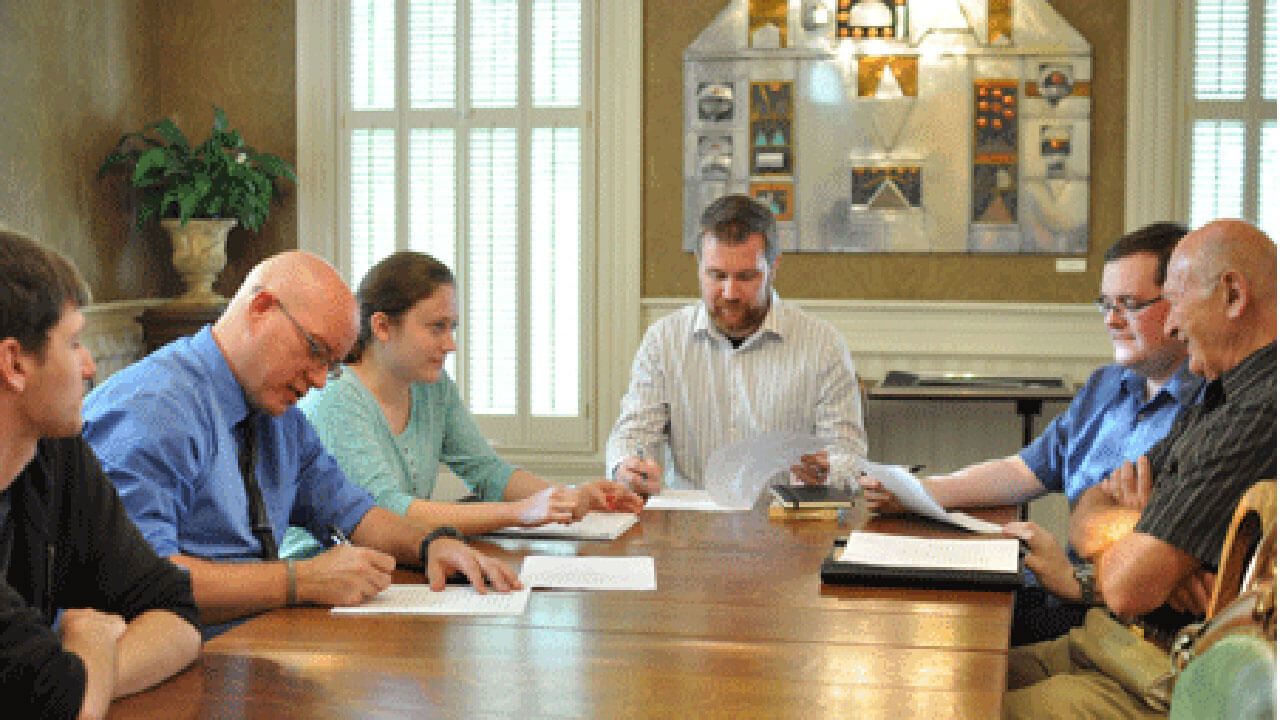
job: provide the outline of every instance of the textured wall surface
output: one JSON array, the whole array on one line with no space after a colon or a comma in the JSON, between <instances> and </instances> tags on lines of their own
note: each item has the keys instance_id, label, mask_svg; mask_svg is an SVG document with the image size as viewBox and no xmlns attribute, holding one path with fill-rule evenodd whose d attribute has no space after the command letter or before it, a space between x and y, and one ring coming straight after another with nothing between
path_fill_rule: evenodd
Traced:
<instances>
[{"instance_id":1,"label":"textured wall surface","mask_svg":"<svg viewBox=\"0 0 1280 720\"><path fill-rule=\"evenodd\" d=\"M0 224L30 234L65 252L79 266L98 301L176 295L182 284L171 268L169 241L157 227L133 230L123 182L95 179L96 167L121 136L163 116L172 117L194 143L206 138L214 104L222 106L253 146L293 161L296 157L294 0L199 0L177 3L166 0L44 0L40 2L0 1L0 173ZM229 238L229 265L216 288L229 293L256 259L296 244L296 202L292 188L258 234L236 229Z\"/></svg>"},{"instance_id":2,"label":"textured wall surface","mask_svg":"<svg viewBox=\"0 0 1280 720\"><path fill-rule=\"evenodd\" d=\"M125 215L115 185L95 178L97 166L125 130L135 129L155 115L158 93L150 75L155 66L147 4L139 0L104 0L88 4L77 0L45 0L38 3L0 0L0 128L0 224L33 236L63 251L78 265L98 300L172 294L180 284L168 263L169 244L158 232L133 232Z\"/></svg>"},{"instance_id":3,"label":"textured wall surface","mask_svg":"<svg viewBox=\"0 0 1280 720\"><path fill-rule=\"evenodd\" d=\"M118 189L94 179L94 169L119 136L161 116L172 116L189 135L202 138L216 103L257 148L296 160L294 0L104 0L88 4L76 0L0 1L0 117L5 131L0 133L0 223L34 234L68 253L83 270L98 300L174 295L180 287L168 264L168 241L155 229L131 231ZM1095 55L1089 273L1055 274L1052 257L937 255L787 255L780 268L779 291L793 297L1081 302L1095 295L1102 251L1122 230L1123 199L1127 2L1098 3L1087 0L1052 0L1052 4L1093 44ZM691 296L698 292L692 256L680 252L681 152L681 52L723 5L725 0L645 0L645 103L644 296ZM260 233L234 230L228 243L229 266L215 287L230 292L256 260L296 244L297 206L292 187Z\"/></svg>"},{"instance_id":4,"label":"textured wall surface","mask_svg":"<svg viewBox=\"0 0 1280 720\"><path fill-rule=\"evenodd\" d=\"M1103 250L1123 231L1123 197L1128 1L1100 3L1089 0L1050 0L1052 6L1093 45L1093 115L1088 273L1056 274L1053 256L972 256L961 254L787 254L781 260L777 285L782 296L828 298L1016 301L1021 302L1085 302L1096 295ZM682 51L726 4L726 0L645 0L644 163L644 297L692 296L698 293L694 256L680 252L682 185Z\"/></svg>"}]
</instances>

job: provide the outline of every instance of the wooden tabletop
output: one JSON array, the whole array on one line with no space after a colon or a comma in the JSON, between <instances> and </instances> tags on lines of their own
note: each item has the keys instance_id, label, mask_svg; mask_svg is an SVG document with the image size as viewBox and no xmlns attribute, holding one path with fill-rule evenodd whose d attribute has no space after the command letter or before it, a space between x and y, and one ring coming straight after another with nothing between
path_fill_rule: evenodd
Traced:
<instances>
[{"instance_id":1,"label":"wooden tabletop","mask_svg":"<svg viewBox=\"0 0 1280 720\"><path fill-rule=\"evenodd\" d=\"M761 506L748 513L719 514L646 510L637 525L613 543L507 539L478 542L482 549L515 561L526 555L649 555L655 558L658 590L651 592L534 591L524 614L518 617L333 616L324 608L293 608L265 613L207 643L194 666L154 690L116 702L109 718L407 718L411 717L698 718L997 718L1004 685L1012 597L1010 592L824 586L818 570L835 537L854 528L825 521L771 522ZM956 535L944 526L908 518L877 518L865 529L920 535ZM397 582L419 582L420 575L398 571Z\"/></svg>"}]
</instances>

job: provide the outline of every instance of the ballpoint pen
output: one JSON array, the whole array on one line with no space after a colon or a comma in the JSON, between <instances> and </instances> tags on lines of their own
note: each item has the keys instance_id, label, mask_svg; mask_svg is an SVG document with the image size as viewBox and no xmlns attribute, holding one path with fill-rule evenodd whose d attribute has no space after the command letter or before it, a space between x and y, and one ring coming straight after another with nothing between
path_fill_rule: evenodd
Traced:
<instances>
[{"instance_id":1,"label":"ballpoint pen","mask_svg":"<svg viewBox=\"0 0 1280 720\"><path fill-rule=\"evenodd\" d=\"M642 444L636 444L633 455L636 459L641 460L646 459L646 455L645 446ZM632 471L641 476L643 482L647 484L648 480L648 474L637 469ZM646 495L649 493L642 492L641 495Z\"/></svg>"},{"instance_id":2,"label":"ballpoint pen","mask_svg":"<svg viewBox=\"0 0 1280 720\"><path fill-rule=\"evenodd\" d=\"M334 524L328 524L327 530L331 546L346 545L351 544L347 536L339 527Z\"/></svg>"}]
</instances>

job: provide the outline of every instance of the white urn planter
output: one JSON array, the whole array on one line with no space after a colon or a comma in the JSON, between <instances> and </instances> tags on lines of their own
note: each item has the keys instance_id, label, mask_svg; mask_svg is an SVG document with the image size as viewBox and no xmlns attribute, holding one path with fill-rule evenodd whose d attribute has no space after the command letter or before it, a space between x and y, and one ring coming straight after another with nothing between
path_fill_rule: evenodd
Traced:
<instances>
[{"instance_id":1,"label":"white urn planter","mask_svg":"<svg viewBox=\"0 0 1280 720\"><path fill-rule=\"evenodd\" d=\"M226 264L225 244L228 233L238 222L234 219L189 219L185 224L176 219L163 219L160 223L169 235L173 245L172 263L185 282L185 292L170 302L171 305L221 305L226 303L226 299L212 289L213 282Z\"/></svg>"}]
</instances>

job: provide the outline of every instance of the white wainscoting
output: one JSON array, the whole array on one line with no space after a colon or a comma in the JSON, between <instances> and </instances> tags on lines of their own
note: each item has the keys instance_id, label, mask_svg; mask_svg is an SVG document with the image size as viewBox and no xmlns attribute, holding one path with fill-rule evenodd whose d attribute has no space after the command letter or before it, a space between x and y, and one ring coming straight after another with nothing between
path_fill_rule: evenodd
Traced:
<instances>
[{"instance_id":1,"label":"white wainscoting","mask_svg":"<svg viewBox=\"0 0 1280 720\"><path fill-rule=\"evenodd\" d=\"M861 379L879 382L889 370L970 372L979 374L1021 376L1060 376L1073 386L1083 383L1095 368L1112 360L1112 346L1100 318L1091 304L1040 305L1011 303L810 300L796 302L800 307L830 323L845 336ZM974 462L1015 452L1022 446L1022 421L1012 401L990 402L880 401L869 402L864 409L871 459L884 462L925 465L927 474L947 472ZM1065 501L1060 495L1032 503L1030 517L1064 538ZM694 299L656 298L642 301L645 326ZM1067 406L1064 402L1046 403L1036 421L1036 433Z\"/></svg>"},{"instance_id":2,"label":"white wainscoting","mask_svg":"<svg viewBox=\"0 0 1280 720\"><path fill-rule=\"evenodd\" d=\"M1111 343L1095 309L1089 304L1042 305L1010 303L810 300L796 302L800 307L834 326L847 340L860 378L878 383L889 370L970 372L979 374L1021 376L1062 376L1071 386L1083 383L1094 369L1111 360ZM976 402L882 401L865 409L872 459L924 465L935 471L951 470L979 459L1011 453L1021 445L1022 427L1012 402ZM694 300L658 298L643 301L645 325ZM1038 421L1038 428L1065 405L1049 402Z\"/></svg>"}]
</instances>

